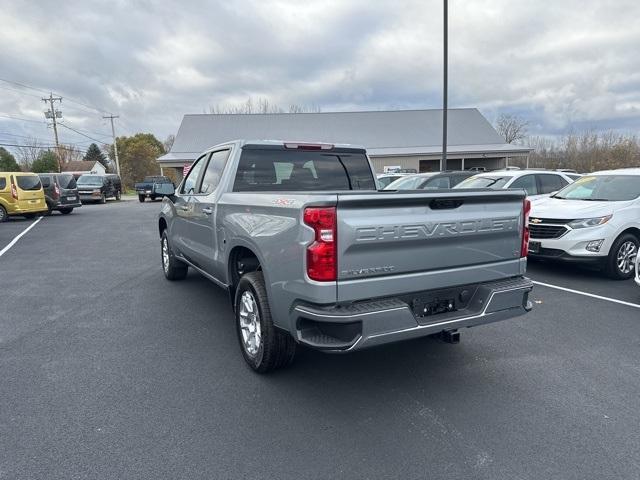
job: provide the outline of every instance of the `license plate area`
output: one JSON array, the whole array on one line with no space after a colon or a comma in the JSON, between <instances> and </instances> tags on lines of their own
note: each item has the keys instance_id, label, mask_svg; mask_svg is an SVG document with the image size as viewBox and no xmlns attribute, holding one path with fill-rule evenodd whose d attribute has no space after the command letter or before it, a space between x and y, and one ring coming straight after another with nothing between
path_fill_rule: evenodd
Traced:
<instances>
[{"instance_id":1,"label":"license plate area","mask_svg":"<svg viewBox=\"0 0 640 480\"><path fill-rule=\"evenodd\" d=\"M536 254L540 252L541 246L541 242L534 241L530 241L529 244L528 249L528 253Z\"/></svg>"},{"instance_id":2,"label":"license plate area","mask_svg":"<svg viewBox=\"0 0 640 480\"><path fill-rule=\"evenodd\" d=\"M424 324L432 322L446 316L453 315L460 310L467 309L477 289L477 286L471 285L431 291L421 292L408 296L403 296L402 299L410 305L414 316L420 324Z\"/></svg>"},{"instance_id":3,"label":"license plate area","mask_svg":"<svg viewBox=\"0 0 640 480\"><path fill-rule=\"evenodd\" d=\"M65 199L68 201L76 201L77 199L77 197L75 196L69 196Z\"/></svg>"}]
</instances>

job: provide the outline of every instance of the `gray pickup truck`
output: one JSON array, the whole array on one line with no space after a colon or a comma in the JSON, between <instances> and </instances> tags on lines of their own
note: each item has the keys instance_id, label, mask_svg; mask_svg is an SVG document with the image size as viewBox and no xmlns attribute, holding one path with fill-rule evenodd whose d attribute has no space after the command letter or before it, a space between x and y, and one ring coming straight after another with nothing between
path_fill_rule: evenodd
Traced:
<instances>
[{"instance_id":1,"label":"gray pickup truck","mask_svg":"<svg viewBox=\"0 0 640 480\"><path fill-rule=\"evenodd\" d=\"M189 266L230 293L242 355L251 367L262 373L291 363L298 343L328 352L347 352L396 341L435 334L454 344L459 338L458 329L515 317L529 311L532 282L525 277L529 204L524 191L444 190L418 191L377 191L372 169L364 148L342 145L239 140L213 147L199 156L175 193L171 184L161 186L167 189L158 221L164 275L171 281L185 278Z\"/></svg>"}]
</instances>

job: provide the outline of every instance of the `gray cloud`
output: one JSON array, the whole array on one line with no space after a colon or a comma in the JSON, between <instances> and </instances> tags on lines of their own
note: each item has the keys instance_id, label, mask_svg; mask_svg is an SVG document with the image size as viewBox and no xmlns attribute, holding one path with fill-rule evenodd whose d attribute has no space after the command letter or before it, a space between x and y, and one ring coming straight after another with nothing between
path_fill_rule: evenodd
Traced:
<instances>
[{"instance_id":1,"label":"gray cloud","mask_svg":"<svg viewBox=\"0 0 640 480\"><path fill-rule=\"evenodd\" d=\"M198 1L12 1L0 10L0 61L3 77L57 93L120 114L119 132L151 131L161 137L175 132L184 113L200 113L209 106L245 101L249 96L264 97L284 107L291 103L320 105L325 110L439 107L441 84L441 1L398 1L330 0L301 2L292 0ZM516 112L530 119L533 133L555 136L573 128L616 129L637 133L640 127L640 28L640 5L637 1L569 0L558 1L484 0L469 2L450 0L450 105L478 107L491 119L502 111ZM43 105L35 91L13 92L0 82L0 113L42 120ZM63 110L67 122L77 128L109 133L99 113L65 100ZM0 118L0 142L8 140L7 133L52 138L44 123L22 122ZM62 140L79 142L89 140L64 130Z\"/></svg>"}]
</instances>

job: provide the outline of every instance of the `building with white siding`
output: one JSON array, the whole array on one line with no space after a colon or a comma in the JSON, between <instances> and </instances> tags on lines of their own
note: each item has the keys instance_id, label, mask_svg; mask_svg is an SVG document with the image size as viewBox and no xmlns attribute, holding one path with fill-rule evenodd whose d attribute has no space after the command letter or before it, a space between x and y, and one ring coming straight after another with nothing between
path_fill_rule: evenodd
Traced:
<instances>
[{"instance_id":1,"label":"building with white siding","mask_svg":"<svg viewBox=\"0 0 640 480\"><path fill-rule=\"evenodd\" d=\"M422 110L262 114L188 114L184 116L171 151L158 159L161 169L174 168L180 178L184 166L190 164L204 150L214 145L239 138L252 139L272 139L296 141L357 144L366 147L376 171L382 173L386 167L397 167L419 171L435 171L440 169L442 133L442 109ZM531 152L530 148L506 143L482 114L474 108L448 110L448 169L457 170L482 167L488 170L504 168L510 158L527 156Z\"/></svg>"}]
</instances>

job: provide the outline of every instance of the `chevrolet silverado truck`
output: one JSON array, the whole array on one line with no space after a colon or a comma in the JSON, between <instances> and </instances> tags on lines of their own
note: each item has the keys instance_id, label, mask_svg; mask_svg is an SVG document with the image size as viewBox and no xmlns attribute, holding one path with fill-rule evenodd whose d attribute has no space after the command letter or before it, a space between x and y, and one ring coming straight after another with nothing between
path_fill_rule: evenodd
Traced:
<instances>
[{"instance_id":1,"label":"chevrolet silverado truck","mask_svg":"<svg viewBox=\"0 0 640 480\"><path fill-rule=\"evenodd\" d=\"M533 307L528 298L533 283L525 276L528 241L528 216L530 205L523 190L477 190L377 191L374 174L364 148L347 145L239 140L213 147L198 157L176 191L171 184L161 185L164 195L158 222L163 272L168 281L184 279L190 267L229 293L242 355L251 368L262 373L291 363L298 344L329 352L346 352L427 335L436 335L448 342L457 343L460 329L523 315Z\"/></svg>"}]
</instances>

